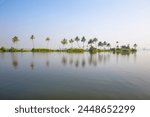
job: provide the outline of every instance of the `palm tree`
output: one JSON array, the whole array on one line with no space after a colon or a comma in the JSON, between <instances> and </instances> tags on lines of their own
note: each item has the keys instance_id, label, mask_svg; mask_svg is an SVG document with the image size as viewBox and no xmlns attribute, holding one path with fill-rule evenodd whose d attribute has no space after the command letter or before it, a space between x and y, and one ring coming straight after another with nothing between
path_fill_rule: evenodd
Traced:
<instances>
[{"instance_id":1,"label":"palm tree","mask_svg":"<svg viewBox=\"0 0 150 117\"><path fill-rule=\"evenodd\" d=\"M80 48L79 45L79 43L78 43L80 40L78 36L75 38L75 42L76 41L79 48Z\"/></svg>"},{"instance_id":2,"label":"palm tree","mask_svg":"<svg viewBox=\"0 0 150 117\"><path fill-rule=\"evenodd\" d=\"M64 38L61 42L63 45L64 46L68 44L68 43L67 39Z\"/></svg>"},{"instance_id":3,"label":"palm tree","mask_svg":"<svg viewBox=\"0 0 150 117\"><path fill-rule=\"evenodd\" d=\"M127 44L127 48L130 49L130 44Z\"/></svg>"},{"instance_id":4,"label":"palm tree","mask_svg":"<svg viewBox=\"0 0 150 117\"><path fill-rule=\"evenodd\" d=\"M119 42L117 40L116 43L117 44L116 47L119 48L119 44L118 46Z\"/></svg>"},{"instance_id":5,"label":"palm tree","mask_svg":"<svg viewBox=\"0 0 150 117\"><path fill-rule=\"evenodd\" d=\"M111 46L110 43L107 43L107 47L110 49Z\"/></svg>"},{"instance_id":6,"label":"palm tree","mask_svg":"<svg viewBox=\"0 0 150 117\"><path fill-rule=\"evenodd\" d=\"M101 42L99 42L98 45L99 47L103 47L103 43Z\"/></svg>"},{"instance_id":7,"label":"palm tree","mask_svg":"<svg viewBox=\"0 0 150 117\"><path fill-rule=\"evenodd\" d=\"M47 49L49 47L49 43L50 39L49 37L46 38L47 44Z\"/></svg>"},{"instance_id":8,"label":"palm tree","mask_svg":"<svg viewBox=\"0 0 150 117\"><path fill-rule=\"evenodd\" d=\"M136 49L137 48L137 44L135 44L132 46Z\"/></svg>"},{"instance_id":9,"label":"palm tree","mask_svg":"<svg viewBox=\"0 0 150 117\"><path fill-rule=\"evenodd\" d=\"M84 48L84 44L86 40L87 39L83 36L81 40L82 43L83 41L83 50Z\"/></svg>"},{"instance_id":10,"label":"palm tree","mask_svg":"<svg viewBox=\"0 0 150 117\"><path fill-rule=\"evenodd\" d=\"M99 39L95 38L93 39L93 43L95 43L95 48L96 46L96 44L98 40Z\"/></svg>"},{"instance_id":11,"label":"palm tree","mask_svg":"<svg viewBox=\"0 0 150 117\"><path fill-rule=\"evenodd\" d=\"M107 46L107 42L105 41L104 40L103 45L105 50L105 46Z\"/></svg>"},{"instance_id":12,"label":"palm tree","mask_svg":"<svg viewBox=\"0 0 150 117\"><path fill-rule=\"evenodd\" d=\"M70 39L69 42L71 45L71 48L73 48L73 45L72 45L74 42L74 40L72 39Z\"/></svg>"},{"instance_id":13,"label":"palm tree","mask_svg":"<svg viewBox=\"0 0 150 117\"><path fill-rule=\"evenodd\" d=\"M34 49L35 48L34 41L35 38L34 35L31 35L30 39L32 40L33 48Z\"/></svg>"},{"instance_id":14,"label":"palm tree","mask_svg":"<svg viewBox=\"0 0 150 117\"><path fill-rule=\"evenodd\" d=\"M20 39L16 36L12 38L12 42L13 42L15 46L19 40Z\"/></svg>"},{"instance_id":15,"label":"palm tree","mask_svg":"<svg viewBox=\"0 0 150 117\"><path fill-rule=\"evenodd\" d=\"M91 38L88 42L88 45L89 43L92 48L93 41Z\"/></svg>"}]
</instances>

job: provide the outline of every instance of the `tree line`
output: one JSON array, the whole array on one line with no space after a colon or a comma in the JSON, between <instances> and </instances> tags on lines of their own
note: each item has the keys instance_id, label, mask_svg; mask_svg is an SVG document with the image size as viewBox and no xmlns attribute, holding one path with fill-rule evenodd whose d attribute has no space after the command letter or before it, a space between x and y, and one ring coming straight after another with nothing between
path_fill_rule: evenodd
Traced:
<instances>
[{"instance_id":1,"label":"tree line","mask_svg":"<svg viewBox=\"0 0 150 117\"><path fill-rule=\"evenodd\" d=\"M70 48L74 48L75 47L74 45L76 42L77 47L81 49L89 48L91 47L101 49L106 49L117 48L115 49L124 48L130 48L130 44L120 46L118 41L116 41L116 47L112 47L111 44L105 41L102 41L104 42L98 40L98 38L95 38L87 40L84 35L82 38L80 38L77 36L73 39L67 39L65 38L60 41L63 46L63 49L67 49L66 46L66 45L70 45ZM14 48L17 48L17 43L21 40L16 36L15 35L12 39L12 41L14 44ZM31 35L30 40L31 38L32 42L33 49L35 49L35 42L34 44L35 39L36 39L34 35ZM49 49L49 43L51 39L48 37L44 40L48 43L47 44L46 48ZM131 46L135 49L137 48L137 44L133 44L135 45ZM87 45L84 44L87 42ZM81 44L78 43L82 43L82 47Z\"/></svg>"},{"instance_id":2,"label":"tree line","mask_svg":"<svg viewBox=\"0 0 150 117\"><path fill-rule=\"evenodd\" d=\"M114 42L117 44L114 47L109 43L105 41L99 41L99 39L95 37L95 38L88 39L84 36L81 38L78 37L80 36L77 36L73 39L74 38L68 39L65 38L60 41L60 42L62 45L62 47L58 49L55 49L49 48L49 42L51 41L50 37L45 38L46 43L47 41L46 47L42 48L37 48L35 47L35 43L36 37L33 35L30 36L30 37L32 44L32 49L22 49L24 48L18 49L17 45L20 40L18 36L14 36L12 39L14 46L9 49L4 48L6 47L1 47L0 50L0 52L61 52L78 53L82 53L88 51L91 53L104 52L124 53L136 52L137 50L137 44L130 46L130 44L122 45L119 44L119 41Z\"/></svg>"}]
</instances>

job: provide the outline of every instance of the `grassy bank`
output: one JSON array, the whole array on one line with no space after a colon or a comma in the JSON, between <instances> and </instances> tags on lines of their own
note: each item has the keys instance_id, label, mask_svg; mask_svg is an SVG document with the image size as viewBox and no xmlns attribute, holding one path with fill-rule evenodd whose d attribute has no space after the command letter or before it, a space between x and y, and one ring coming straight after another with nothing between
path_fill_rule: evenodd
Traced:
<instances>
[{"instance_id":1,"label":"grassy bank","mask_svg":"<svg viewBox=\"0 0 150 117\"><path fill-rule=\"evenodd\" d=\"M99 49L92 47L91 47L87 50L81 48L77 48L63 49L58 49L56 50L43 48L39 48L31 49L32 50L28 49L19 49L13 48L7 49L3 47L1 47L0 50L0 52L44 52L42 53L46 52L44 53L49 52L60 52L75 53L80 53L89 52L95 54L93 53L106 52L121 53L133 53L137 51L136 49L130 48L119 48L115 49L117 48L103 49Z\"/></svg>"}]
</instances>

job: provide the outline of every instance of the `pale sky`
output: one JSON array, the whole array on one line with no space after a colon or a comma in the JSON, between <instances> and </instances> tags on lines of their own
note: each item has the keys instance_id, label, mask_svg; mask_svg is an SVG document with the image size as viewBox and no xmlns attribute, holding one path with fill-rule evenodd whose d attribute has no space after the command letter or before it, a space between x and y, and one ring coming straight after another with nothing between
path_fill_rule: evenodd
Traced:
<instances>
[{"instance_id":1,"label":"pale sky","mask_svg":"<svg viewBox=\"0 0 150 117\"><path fill-rule=\"evenodd\" d=\"M60 41L64 38L71 39L69 38L74 38L77 36L81 37L84 36L88 39L96 37L101 41L106 41L112 43L112 46L117 40L122 44L131 44L137 43L139 47L143 47L150 48L150 0L0 0L0 46L10 47L13 46L12 39L14 36L18 36L20 40L17 47L24 48L32 48L32 43L30 38L33 33L36 37L35 42L35 47L46 47L45 37L50 37L51 39L50 43L50 47L54 48L59 47Z\"/></svg>"}]
</instances>

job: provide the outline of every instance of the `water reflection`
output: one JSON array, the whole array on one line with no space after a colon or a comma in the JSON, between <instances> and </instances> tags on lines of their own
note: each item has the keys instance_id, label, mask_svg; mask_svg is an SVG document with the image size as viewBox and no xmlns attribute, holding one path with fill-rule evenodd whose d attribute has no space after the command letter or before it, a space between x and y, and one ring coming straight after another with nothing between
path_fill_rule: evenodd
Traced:
<instances>
[{"instance_id":1,"label":"water reflection","mask_svg":"<svg viewBox=\"0 0 150 117\"><path fill-rule=\"evenodd\" d=\"M31 69L34 70L35 66L33 60L30 65Z\"/></svg>"},{"instance_id":2,"label":"water reflection","mask_svg":"<svg viewBox=\"0 0 150 117\"><path fill-rule=\"evenodd\" d=\"M109 63L109 62L113 57L114 59L114 54L115 56L115 58L117 63L119 62L119 58L121 59L123 58L127 60L130 60L130 56L132 56L134 59L134 63L136 60L136 54L122 54L124 55L119 54L105 53L91 54L87 54L88 53L84 54L80 54L76 55L70 54L63 54L61 62L63 63L61 64L65 66L69 65L72 66L77 67L77 68L81 66L83 68L87 66L95 66L95 67L101 64L105 64Z\"/></svg>"},{"instance_id":3,"label":"water reflection","mask_svg":"<svg viewBox=\"0 0 150 117\"><path fill-rule=\"evenodd\" d=\"M0 52L1 56L1 59L5 59L5 53L3 51L1 54Z\"/></svg>"},{"instance_id":4,"label":"water reflection","mask_svg":"<svg viewBox=\"0 0 150 117\"><path fill-rule=\"evenodd\" d=\"M87 66L92 66L96 67L100 65L104 65L110 62L111 61L113 61L117 63L120 61L124 60L129 61L131 57L134 62L136 62L136 53L130 54L126 54L110 53L104 53L90 54L92 53L76 54L60 53L56 55L58 55L59 56L60 62L63 66L68 66L78 68L78 67L85 68ZM51 53L45 53L39 54L35 53L31 53L31 59L29 65L32 71L33 70L35 69L36 64L40 64L38 63L36 63L36 59L37 61L42 58L42 61L41 60L40 63L41 64L45 65L41 62L43 61L44 61L46 67L49 68L50 66L50 61L51 57L53 60L53 56L50 56ZM18 57L18 53L11 53L12 63L13 67L16 69L18 68L19 62ZM2 59L4 56L3 54Z\"/></svg>"},{"instance_id":5,"label":"water reflection","mask_svg":"<svg viewBox=\"0 0 150 117\"><path fill-rule=\"evenodd\" d=\"M49 53L46 53L46 66L49 67L50 63L49 57Z\"/></svg>"},{"instance_id":6,"label":"water reflection","mask_svg":"<svg viewBox=\"0 0 150 117\"><path fill-rule=\"evenodd\" d=\"M19 63L18 59L18 55L17 54L19 53L11 53L12 63L13 66L16 70L18 67Z\"/></svg>"},{"instance_id":7,"label":"water reflection","mask_svg":"<svg viewBox=\"0 0 150 117\"><path fill-rule=\"evenodd\" d=\"M131 54L103 53L92 54L88 53L80 54L56 53L10 53L0 54L1 63L0 70L0 84L1 88L0 93L1 94L0 99L150 99L150 86L149 71L150 67L149 62L150 53L139 53L138 51L137 56L135 53Z\"/></svg>"},{"instance_id":8,"label":"water reflection","mask_svg":"<svg viewBox=\"0 0 150 117\"><path fill-rule=\"evenodd\" d=\"M32 71L33 70L34 70L35 67L34 62L35 55L36 54L32 53L32 61L30 65Z\"/></svg>"}]
</instances>

